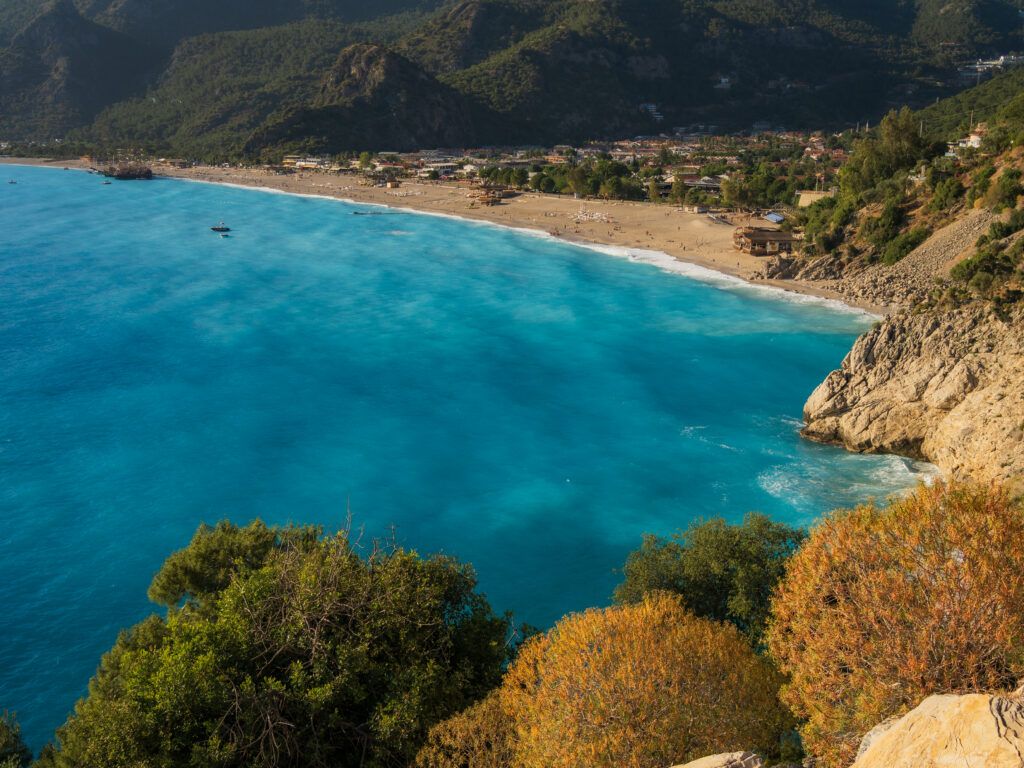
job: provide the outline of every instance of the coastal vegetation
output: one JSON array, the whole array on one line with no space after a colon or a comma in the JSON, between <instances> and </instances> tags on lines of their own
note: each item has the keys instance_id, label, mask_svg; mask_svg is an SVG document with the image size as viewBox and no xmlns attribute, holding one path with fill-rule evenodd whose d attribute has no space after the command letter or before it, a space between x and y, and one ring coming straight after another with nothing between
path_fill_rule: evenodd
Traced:
<instances>
[{"instance_id":1,"label":"coastal vegetation","mask_svg":"<svg viewBox=\"0 0 1024 768\"><path fill-rule=\"evenodd\" d=\"M123 633L101 663L88 693L58 733L60 749L45 753L41 765L66 766L208 765L229 766L379 766L407 764L413 759L430 726L476 702L497 684L514 645L508 619L495 615L476 589L472 569L445 557L424 558L390 544L372 543L364 554L348 533L326 536L311 528L269 529L258 523L242 528L226 524L200 529L188 548L171 556L152 582L150 597L169 607L165 617L155 615Z\"/></svg>"},{"instance_id":2,"label":"coastal vegetation","mask_svg":"<svg viewBox=\"0 0 1024 768\"><path fill-rule=\"evenodd\" d=\"M1013 689L1024 674L1024 555L1018 545L1024 535L1024 508L1004 491L984 486L949 486L939 483L885 506L870 504L832 514L821 521L791 561L774 601L768 640L769 651L789 678L782 697L804 722L801 731L806 749L828 768L850 765L863 734L888 717L906 712L928 694Z\"/></svg>"},{"instance_id":3,"label":"coastal vegetation","mask_svg":"<svg viewBox=\"0 0 1024 768\"><path fill-rule=\"evenodd\" d=\"M26 768L32 763L32 755L29 749L22 739L20 727L15 718L11 713L4 711L0 713L0 768Z\"/></svg>"},{"instance_id":4,"label":"coastal vegetation","mask_svg":"<svg viewBox=\"0 0 1024 768\"><path fill-rule=\"evenodd\" d=\"M35 765L414 766L421 768L523 768L586 765L655 768L718 752L753 749L776 762L799 759L802 747L825 768L849 765L862 735L885 718L905 714L928 694L1010 690L1024 673L1024 565L1018 544L1024 534L1024 506L1000 487L937 482L884 505L872 503L827 515L806 534L752 514L735 527L718 520L695 524L668 540L649 538L628 560L614 606L567 615L546 632L523 638L477 594L472 569L445 557L423 557L384 543L368 544L308 527L203 526L186 548L171 555L152 582L150 598L168 609L125 632L104 658L88 692ZM12 716L0 718L0 766L22 768L30 759Z\"/></svg>"},{"instance_id":5,"label":"coastal vegetation","mask_svg":"<svg viewBox=\"0 0 1024 768\"><path fill-rule=\"evenodd\" d=\"M647 535L639 549L630 554L623 568L624 581L615 589L615 602L622 604L634 604L657 592L679 594L684 605L697 616L735 625L755 648L760 647L769 612L771 595L783 574L786 562L803 542L806 534L803 530L775 522L763 515L751 513L738 525L730 525L721 519L693 523L685 530L666 538Z\"/></svg>"},{"instance_id":6,"label":"coastal vegetation","mask_svg":"<svg viewBox=\"0 0 1024 768\"><path fill-rule=\"evenodd\" d=\"M514 765L571 767L583 764L604 768L626 765L638 768L655 768L737 748L755 748L768 755L778 755L782 736L793 724L776 697L781 679L768 660L755 654L735 628L692 616L679 598L662 593L628 606L591 610L562 619L552 630L527 642L505 677L499 696L512 727Z\"/></svg>"},{"instance_id":7,"label":"coastal vegetation","mask_svg":"<svg viewBox=\"0 0 1024 768\"><path fill-rule=\"evenodd\" d=\"M937 271L928 290L919 287L914 303L922 309L951 309L981 300L1003 309L1022 297L1022 257L1024 246L1018 234L1024 227L1021 202L1024 197L1024 154L1024 109L1020 106L1020 73L1012 72L916 114L908 109L889 113L874 132L854 140L849 158L839 171L836 193L802 210L792 223L804 230L803 268L816 275L855 273L874 263L893 266L952 222L967 218L973 211L986 212L995 218L968 254L948 253L945 261L955 261L949 269ZM988 117L988 123L971 122L972 132L965 139L953 118L965 109L970 116Z\"/></svg>"}]
</instances>

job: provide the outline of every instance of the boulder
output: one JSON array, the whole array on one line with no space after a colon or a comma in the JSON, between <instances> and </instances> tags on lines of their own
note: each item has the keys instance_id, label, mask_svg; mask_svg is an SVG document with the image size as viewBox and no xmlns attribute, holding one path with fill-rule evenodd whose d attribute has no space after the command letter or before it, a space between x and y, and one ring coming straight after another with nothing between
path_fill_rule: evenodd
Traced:
<instances>
[{"instance_id":1,"label":"boulder","mask_svg":"<svg viewBox=\"0 0 1024 768\"><path fill-rule=\"evenodd\" d=\"M705 757L675 768L763 768L764 762L761 757L751 752L734 752Z\"/></svg>"},{"instance_id":2,"label":"boulder","mask_svg":"<svg viewBox=\"0 0 1024 768\"><path fill-rule=\"evenodd\" d=\"M977 694L965 695L938 695L927 698L918 707L901 718L889 720L872 730L864 739L853 768L947 768L960 767L995 768L1022 768L1024 764L1024 696L1019 693L1006 697Z\"/></svg>"}]
</instances>

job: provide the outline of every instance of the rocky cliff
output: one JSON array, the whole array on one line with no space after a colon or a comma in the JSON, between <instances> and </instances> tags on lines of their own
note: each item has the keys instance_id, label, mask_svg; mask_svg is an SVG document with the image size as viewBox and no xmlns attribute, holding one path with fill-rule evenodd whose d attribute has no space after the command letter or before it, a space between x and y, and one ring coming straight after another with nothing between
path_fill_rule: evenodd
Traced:
<instances>
[{"instance_id":1,"label":"rocky cliff","mask_svg":"<svg viewBox=\"0 0 1024 768\"><path fill-rule=\"evenodd\" d=\"M857 341L839 370L833 371L809 398L804 409L806 425L802 434L813 440L839 444L858 452L894 453L929 460L950 477L1019 482L1024 461L1024 308L1000 314L988 306L979 304L944 313L900 313L887 318Z\"/></svg>"},{"instance_id":2,"label":"rocky cliff","mask_svg":"<svg viewBox=\"0 0 1024 768\"><path fill-rule=\"evenodd\" d=\"M854 768L938 768L942 766L976 766L988 768L1020 768L1024 763L1024 697L1019 693L1007 697L976 694L960 696L942 695L929 697L915 709L903 717L886 722L875 728L864 738Z\"/></svg>"}]
</instances>

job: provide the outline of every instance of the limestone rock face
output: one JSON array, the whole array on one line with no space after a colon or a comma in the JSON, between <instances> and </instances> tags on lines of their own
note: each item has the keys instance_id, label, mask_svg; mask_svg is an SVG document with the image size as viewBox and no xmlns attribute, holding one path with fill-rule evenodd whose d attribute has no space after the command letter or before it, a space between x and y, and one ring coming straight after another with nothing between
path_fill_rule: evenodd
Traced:
<instances>
[{"instance_id":1,"label":"limestone rock face","mask_svg":"<svg viewBox=\"0 0 1024 768\"><path fill-rule=\"evenodd\" d=\"M759 756L751 752L735 752L710 756L691 762L675 768L763 768L764 762Z\"/></svg>"},{"instance_id":2,"label":"limestone rock face","mask_svg":"<svg viewBox=\"0 0 1024 768\"><path fill-rule=\"evenodd\" d=\"M804 435L813 440L839 444L858 452L894 453L933 461L947 476L1010 482L1021 475L1024 465L1024 310L1018 308L1002 318L988 307L971 306L946 313L899 313L888 318L857 341L839 370L833 371L811 395L804 408Z\"/></svg>"},{"instance_id":3,"label":"limestone rock face","mask_svg":"<svg viewBox=\"0 0 1024 768\"><path fill-rule=\"evenodd\" d=\"M888 721L872 731L866 736L853 768L939 768L967 766L981 768L1021 768L1024 764L1024 700L1019 694L1008 698L974 694L965 696L945 695L929 697L918 707L900 719Z\"/></svg>"}]
</instances>

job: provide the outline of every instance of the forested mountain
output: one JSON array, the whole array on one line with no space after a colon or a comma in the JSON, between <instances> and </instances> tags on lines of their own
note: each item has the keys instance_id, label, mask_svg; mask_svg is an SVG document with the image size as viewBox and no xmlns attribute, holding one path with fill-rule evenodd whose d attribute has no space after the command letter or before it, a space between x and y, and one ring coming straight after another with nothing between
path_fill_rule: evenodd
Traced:
<instances>
[{"instance_id":1,"label":"forested mountain","mask_svg":"<svg viewBox=\"0 0 1024 768\"><path fill-rule=\"evenodd\" d=\"M414 63L378 44L357 44L345 49L324 76L317 94L311 103L271 117L250 139L246 147L247 154L257 154L267 146L324 153L387 148L398 151L407 151L422 147L453 146L465 142L468 137L480 137L487 141L501 141L515 132L501 128L493 114L452 88L438 81Z\"/></svg>"},{"instance_id":2,"label":"forested mountain","mask_svg":"<svg viewBox=\"0 0 1024 768\"><path fill-rule=\"evenodd\" d=\"M410 10L434 10L442 0L302 0L163 0L75 0L85 16L143 40L170 46L184 38L206 33L260 28L290 23L309 18L317 18L353 22L365 21Z\"/></svg>"},{"instance_id":3,"label":"forested mountain","mask_svg":"<svg viewBox=\"0 0 1024 768\"><path fill-rule=\"evenodd\" d=\"M155 71L158 59L142 44L126 35L81 17L69 0L61 0L50 5L15 37L7 48L0 51L0 124L6 128L13 124L22 135L59 136L91 120L100 109L127 96L145 85L147 76Z\"/></svg>"},{"instance_id":4,"label":"forested mountain","mask_svg":"<svg viewBox=\"0 0 1024 768\"><path fill-rule=\"evenodd\" d=\"M42 36L30 0L0 1L0 139L75 137L91 142L151 146L188 154L231 155L288 144L350 149L438 137L455 144L502 142L545 143L658 131L698 121L739 129L761 121L793 127L820 127L876 118L892 104L945 94L955 59L1024 48L1019 0L495 0L133 0L62 0L43 8L42 19L60 17ZM356 43L380 46L373 64L340 77L378 76L358 99L327 103L322 87L338 73L346 49Z\"/></svg>"}]
</instances>

